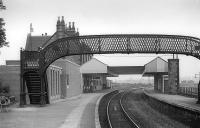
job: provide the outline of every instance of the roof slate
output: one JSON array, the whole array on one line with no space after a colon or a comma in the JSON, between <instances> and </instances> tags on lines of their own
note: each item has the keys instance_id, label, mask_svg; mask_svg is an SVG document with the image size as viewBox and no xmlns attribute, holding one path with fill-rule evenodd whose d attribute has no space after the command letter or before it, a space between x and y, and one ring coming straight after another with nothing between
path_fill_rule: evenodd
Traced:
<instances>
[{"instance_id":1,"label":"roof slate","mask_svg":"<svg viewBox=\"0 0 200 128\"><path fill-rule=\"evenodd\" d=\"M27 37L26 45L25 50L30 51L37 51L40 46L41 48L43 44L50 39L51 36L45 36L47 35L43 36L33 36L29 34Z\"/></svg>"}]
</instances>

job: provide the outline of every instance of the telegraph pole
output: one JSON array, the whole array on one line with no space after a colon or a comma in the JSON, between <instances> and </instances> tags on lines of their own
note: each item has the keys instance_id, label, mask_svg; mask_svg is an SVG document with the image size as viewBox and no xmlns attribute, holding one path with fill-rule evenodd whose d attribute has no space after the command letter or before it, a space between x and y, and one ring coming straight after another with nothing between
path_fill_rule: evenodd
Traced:
<instances>
[{"instance_id":1,"label":"telegraph pole","mask_svg":"<svg viewBox=\"0 0 200 128\"><path fill-rule=\"evenodd\" d=\"M197 104L200 104L200 71L199 74L195 74L195 78L199 78L198 89L198 97Z\"/></svg>"}]
</instances>

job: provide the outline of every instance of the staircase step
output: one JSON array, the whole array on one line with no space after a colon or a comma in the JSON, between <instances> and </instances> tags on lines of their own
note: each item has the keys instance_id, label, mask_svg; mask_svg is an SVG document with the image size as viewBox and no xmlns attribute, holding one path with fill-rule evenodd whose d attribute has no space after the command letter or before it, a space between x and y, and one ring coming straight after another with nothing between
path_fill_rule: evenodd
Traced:
<instances>
[{"instance_id":1,"label":"staircase step","mask_svg":"<svg viewBox=\"0 0 200 128\"><path fill-rule=\"evenodd\" d=\"M41 91L41 80L39 74L34 72L30 72L25 76L26 86L27 84L28 93L40 93ZM40 94L29 94L30 102L30 104L40 104L40 98L41 98ZM46 95L46 99L48 103L48 99L47 96L49 95ZM45 89L46 91L49 89Z\"/></svg>"},{"instance_id":2,"label":"staircase step","mask_svg":"<svg viewBox=\"0 0 200 128\"><path fill-rule=\"evenodd\" d=\"M42 89L34 87L29 87L30 91L35 90L36 90L40 91Z\"/></svg>"},{"instance_id":3,"label":"staircase step","mask_svg":"<svg viewBox=\"0 0 200 128\"><path fill-rule=\"evenodd\" d=\"M29 84L29 87L32 87L35 88L33 87L40 88L40 85L34 84Z\"/></svg>"},{"instance_id":4,"label":"staircase step","mask_svg":"<svg viewBox=\"0 0 200 128\"><path fill-rule=\"evenodd\" d=\"M36 82L40 83L40 80L29 80L29 82L34 83L32 82Z\"/></svg>"}]
</instances>

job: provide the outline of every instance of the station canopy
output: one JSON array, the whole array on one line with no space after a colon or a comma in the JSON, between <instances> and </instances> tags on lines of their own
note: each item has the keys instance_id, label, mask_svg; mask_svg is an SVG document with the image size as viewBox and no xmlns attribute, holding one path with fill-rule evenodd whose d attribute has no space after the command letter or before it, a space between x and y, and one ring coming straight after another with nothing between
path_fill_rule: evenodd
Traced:
<instances>
[{"instance_id":1,"label":"station canopy","mask_svg":"<svg viewBox=\"0 0 200 128\"><path fill-rule=\"evenodd\" d=\"M155 74L164 74L162 75L168 74L168 62L163 59L159 57L157 57L148 63L143 66L109 66L106 64L102 62L95 58L92 58L92 59L81 66L80 70L82 74L104 74L108 76L109 77L116 77L119 75L127 75L134 74L138 75L141 74L144 76L152 76Z\"/></svg>"},{"instance_id":2,"label":"station canopy","mask_svg":"<svg viewBox=\"0 0 200 128\"><path fill-rule=\"evenodd\" d=\"M119 75L117 74L116 74L109 70L108 65L102 62L95 58L92 58L91 60L83 64L80 68L80 72L83 74L104 74L109 77L116 77Z\"/></svg>"},{"instance_id":3,"label":"station canopy","mask_svg":"<svg viewBox=\"0 0 200 128\"><path fill-rule=\"evenodd\" d=\"M145 69L143 73L143 76L153 76L155 74L167 75L168 73L168 62L163 59L159 57L158 57L154 59L148 63L144 65L145 68L143 69Z\"/></svg>"}]
</instances>

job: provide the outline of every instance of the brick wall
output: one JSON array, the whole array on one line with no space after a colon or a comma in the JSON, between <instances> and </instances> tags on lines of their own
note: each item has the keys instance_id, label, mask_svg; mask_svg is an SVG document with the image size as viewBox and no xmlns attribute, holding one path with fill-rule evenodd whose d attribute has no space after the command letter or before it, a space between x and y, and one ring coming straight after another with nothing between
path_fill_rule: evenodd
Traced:
<instances>
[{"instance_id":1,"label":"brick wall","mask_svg":"<svg viewBox=\"0 0 200 128\"><path fill-rule=\"evenodd\" d=\"M82 87L83 83L80 71L80 65L77 64L69 61L65 59L60 59L56 61L52 64L58 66L62 68L61 81L61 89L62 93L61 98L63 98L67 97L67 98L78 95L82 93Z\"/></svg>"},{"instance_id":2,"label":"brick wall","mask_svg":"<svg viewBox=\"0 0 200 128\"><path fill-rule=\"evenodd\" d=\"M81 94L82 92L82 85L83 87L82 83L82 79L80 71L80 66L75 64L69 63L67 63L67 70L68 70L67 72L69 76L69 85L67 85L67 95L65 96L70 97L75 96Z\"/></svg>"},{"instance_id":3,"label":"brick wall","mask_svg":"<svg viewBox=\"0 0 200 128\"><path fill-rule=\"evenodd\" d=\"M10 88L10 94L16 97L16 100L19 101L20 89L20 67L18 66L7 66L3 65L1 66L0 67L0 81L2 82L2 86L9 86Z\"/></svg>"},{"instance_id":4,"label":"brick wall","mask_svg":"<svg viewBox=\"0 0 200 128\"><path fill-rule=\"evenodd\" d=\"M179 59L168 59L168 88L167 86L166 91L167 93L176 94L178 93L179 83Z\"/></svg>"},{"instance_id":5,"label":"brick wall","mask_svg":"<svg viewBox=\"0 0 200 128\"><path fill-rule=\"evenodd\" d=\"M55 65L62 68L61 81L61 98L76 96L82 93L82 89L83 83L80 71L80 66L77 64L66 60L60 59L56 61L51 65ZM9 65L4 65L0 66L0 81L2 82L2 86L6 86L6 85L10 87L10 94L15 96L17 100L18 101L19 101L20 91L20 66L19 66L17 61L14 61L14 63L10 61ZM68 83L67 81L67 76L69 79Z\"/></svg>"}]
</instances>

